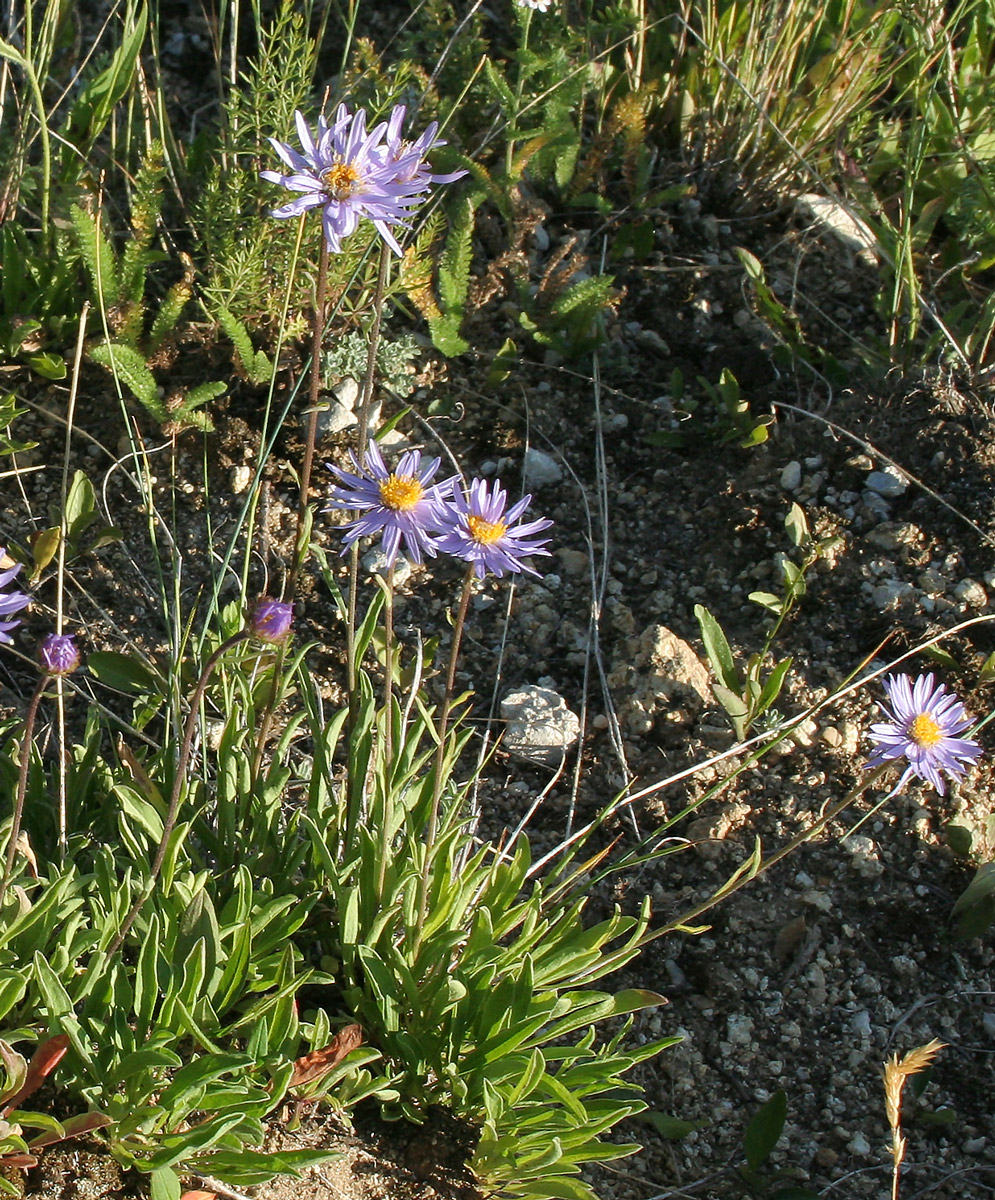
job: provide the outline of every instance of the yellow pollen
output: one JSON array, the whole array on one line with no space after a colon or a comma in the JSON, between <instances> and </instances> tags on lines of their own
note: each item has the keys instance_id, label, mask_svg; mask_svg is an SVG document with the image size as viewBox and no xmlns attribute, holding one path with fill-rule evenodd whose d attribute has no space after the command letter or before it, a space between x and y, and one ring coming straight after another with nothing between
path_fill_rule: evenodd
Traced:
<instances>
[{"instance_id":1,"label":"yellow pollen","mask_svg":"<svg viewBox=\"0 0 995 1200\"><path fill-rule=\"evenodd\" d=\"M332 198L339 201L346 200L358 190L359 178L359 173L353 165L340 162L327 169L322 176L322 180Z\"/></svg>"},{"instance_id":2,"label":"yellow pollen","mask_svg":"<svg viewBox=\"0 0 995 1200\"><path fill-rule=\"evenodd\" d=\"M421 499L424 493L424 489L418 479L413 476L399 476L392 474L379 484L380 497L385 507L395 511L403 512L412 510Z\"/></svg>"},{"instance_id":3,"label":"yellow pollen","mask_svg":"<svg viewBox=\"0 0 995 1200\"><path fill-rule=\"evenodd\" d=\"M944 735L936 721L929 714L919 713L911 722L908 729L908 736L922 748L928 749L934 746L942 740Z\"/></svg>"},{"instance_id":4,"label":"yellow pollen","mask_svg":"<svg viewBox=\"0 0 995 1200\"><path fill-rule=\"evenodd\" d=\"M508 526L502 522L490 522L476 515L471 514L467 518L467 522L471 536L477 542L484 545L490 545L499 541L507 533Z\"/></svg>"}]
</instances>

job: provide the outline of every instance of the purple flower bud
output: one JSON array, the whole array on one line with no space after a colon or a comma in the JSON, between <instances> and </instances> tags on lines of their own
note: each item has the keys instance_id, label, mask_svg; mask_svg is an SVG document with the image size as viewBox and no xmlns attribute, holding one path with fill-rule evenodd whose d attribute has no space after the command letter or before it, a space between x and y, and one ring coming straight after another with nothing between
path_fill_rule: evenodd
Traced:
<instances>
[{"instance_id":1,"label":"purple flower bud","mask_svg":"<svg viewBox=\"0 0 995 1200\"><path fill-rule=\"evenodd\" d=\"M256 602L249 624L251 632L259 641L274 644L284 641L290 632L293 616L293 604L263 598Z\"/></svg>"},{"instance_id":2,"label":"purple flower bud","mask_svg":"<svg viewBox=\"0 0 995 1200\"><path fill-rule=\"evenodd\" d=\"M80 663L80 654L73 637L69 635L50 634L44 638L39 647L39 659L47 674L55 676L64 676L76 670Z\"/></svg>"}]
</instances>

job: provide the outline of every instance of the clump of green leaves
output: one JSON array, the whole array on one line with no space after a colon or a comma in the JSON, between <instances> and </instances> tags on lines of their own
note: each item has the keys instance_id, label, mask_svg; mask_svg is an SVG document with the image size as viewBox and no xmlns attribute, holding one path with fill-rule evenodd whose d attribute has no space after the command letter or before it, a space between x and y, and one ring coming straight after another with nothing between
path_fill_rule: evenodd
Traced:
<instances>
[{"instance_id":1,"label":"clump of green leaves","mask_svg":"<svg viewBox=\"0 0 995 1200\"><path fill-rule=\"evenodd\" d=\"M770 413L758 415L752 411L750 399L744 396L732 371L724 367L716 385L700 375L697 380L704 392L707 404L687 391L683 373L678 367L671 372L669 392L675 412L679 412L683 419L675 420L675 428L648 433L644 439L650 444L682 449L698 437L714 440L721 444L734 443L744 450L766 442L776 417Z\"/></svg>"},{"instance_id":2,"label":"clump of green leaves","mask_svg":"<svg viewBox=\"0 0 995 1200\"><path fill-rule=\"evenodd\" d=\"M223 381L204 382L188 389L180 386L163 395L149 362L171 365L175 357L171 343L181 316L192 295L193 267L188 257L184 264L184 277L170 287L154 312L150 312L147 285L151 267L163 257L153 244L162 202L161 181L165 170L160 146L154 143L136 178L131 210L130 236L119 255L104 230L100 211L92 213L74 205L71 212L78 248L89 273L94 297L105 326L105 336L89 346L89 359L103 366L124 383L146 409L168 431L178 431L188 426L212 429L210 419L200 408L227 390Z\"/></svg>"},{"instance_id":3,"label":"clump of green leaves","mask_svg":"<svg viewBox=\"0 0 995 1200\"><path fill-rule=\"evenodd\" d=\"M720 624L707 608L699 604L694 610L709 661L717 679L711 689L729 717L738 740L745 739L751 729L775 704L782 690L792 663L790 656L777 661L768 669L767 660L784 623L807 589L805 577L808 571L819 559L831 554L840 542L835 536L818 539L811 534L804 510L793 502L784 523L792 542L801 555L801 562L797 563L786 555L778 556L785 589L780 596L767 592L754 592L748 597L774 614L775 620L768 631L761 651L750 655L744 669L740 668Z\"/></svg>"},{"instance_id":4,"label":"clump of green leaves","mask_svg":"<svg viewBox=\"0 0 995 1200\"><path fill-rule=\"evenodd\" d=\"M411 367L412 362L422 351L413 335L402 335L396 338L380 338L376 350L377 379L399 397L407 397L414 389ZM336 340L333 347L321 353L321 375L325 386L330 387L343 378L362 379L366 371L369 352L368 339L357 329Z\"/></svg>"}]
</instances>

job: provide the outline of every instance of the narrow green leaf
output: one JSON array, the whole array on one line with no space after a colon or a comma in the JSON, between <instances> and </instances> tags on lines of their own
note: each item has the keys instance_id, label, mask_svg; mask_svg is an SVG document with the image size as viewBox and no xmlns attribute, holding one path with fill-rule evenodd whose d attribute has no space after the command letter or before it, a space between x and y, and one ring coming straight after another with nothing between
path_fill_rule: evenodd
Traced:
<instances>
[{"instance_id":1,"label":"narrow green leaf","mask_svg":"<svg viewBox=\"0 0 995 1200\"><path fill-rule=\"evenodd\" d=\"M180 1200L181 1195L180 1178L170 1167L161 1167L152 1171L150 1178L150 1200Z\"/></svg>"},{"instance_id":2,"label":"narrow green leaf","mask_svg":"<svg viewBox=\"0 0 995 1200\"><path fill-rule=\"evenodd\" d=\"M742 693L743 684L728 642L720 625L707 608L699 604L694 606L694 614L698 622L708 658L721 683L732 692Z\"/></svg>"},{"instance_id":3,"label":"narrow green leaf","mask_svg":"<svg viewBox=\"0 0 995 1200\"><path fill-rule=\"evenodd\" d=\"M753 1117L747 1127L744 1137L744 1148L749 1168L755 1172L766 1162L781 1136L785 1124L787 1109L786 1093L779 1088Z\"/></svg>"}]
</instances>

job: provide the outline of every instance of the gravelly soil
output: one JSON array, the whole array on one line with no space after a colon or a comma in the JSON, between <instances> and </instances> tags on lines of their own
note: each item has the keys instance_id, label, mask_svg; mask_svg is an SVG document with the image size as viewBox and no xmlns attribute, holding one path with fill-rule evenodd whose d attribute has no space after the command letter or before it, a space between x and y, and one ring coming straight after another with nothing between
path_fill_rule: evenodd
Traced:
<instances>
[{"instance_id":1,"label":"gravelly soil","mask_svg":"<svg viewBox=\"0 0 995 1200\"><path fill-rule=\"evenodd\" d=\"M505 621L506 585L487 582L476 599L462 674L477 691L482 724L496 696L543 679L584 719L580 757L555 778L498 750L481 789L485 833L513 826L545 790L531 833L539 853L593 815L625 783L641 788L711 758L732 745L721 710L691 686L668 700L654 683L650 651L663 625L701 654L694 604L712 609L743 656L763 644L764 615L747 594L778 589L778 556L792 550L783 522L792 500L803 506L814 533L841 541L810 573L808 592L782 632L776 651L794 658L788 688L776 707L785 717L822 702L869 657L871 670L967 618L995 614L993 430L988 396L951 377L899 377L831 392L810 375L773 366L771 338L753 316L733 247L744 244L765 261L770 281L846 363L851 337L873 334L872 269L831 236L797 216L788 198L746 204L700 180L696 197L654 214L655 251L647 263L619 266L620 300L594 380L590 361L540 360L533 346L500 389L482 383L493 352L520 328L499 293L472 318L473 355L447 364L425 360L414 416L401 425L406 442L453 455L467 474L496 473L514 491L529 446L553 456L564 478L535 488L535 509L555 521L553 556L543 579L521 581ZM825 1195L857 1198L887 1195L889 1170L880 1067L886 1057L937 1037L946 1043L911 1122L904 1196L983 1197L995 1190L995 985L991 936L960 943L951 938L950 911L972 871L945 846L951 820L972 828L979 857L989 856L992 768L987 758L943 799L916 784L882 806L847 842L841 836L886 793L878 787L817 839L708 915L709 932L656 941L617 983L661 990L671 1003L636 1020L634 1037L680 1034L683 1042L640 1070L651 1108L696 1125L681 1141L668 1141L644 1123L619 1134L646 1143L644 1154L592 1174L605 1200L738 1195L746 1121L778 1087L788 1093L788 1125L769 1166ZM815 819L859 779L867 747L863 732L882 690L874 683L822 708L781 752L765 757L671 831L687 848L608 885L590 899L592 918L616 901L631 910L650 893L660 926L717 887L760 839L773 850ZM126 539L94 556L68 602L91 650L127 638L154 651L151 555L134 493L116 459L122 424L106 403L103 377L86 375L78 415L74 454L106 496L107 516ZM346 1157L307 1180L257 1190L259 1198L427 1199L471 1194L440 1133L436 1163L412 1162L413 1133L365 1119L351 1135L321 1121L307 1136L331 1138ZM221 543L240 501L231 486L258 452L257 397L236 387L220 407L219 433L205 442L212 485L206 497L200 485L201 442L188 434L176 444L177 534L191 597L203 573L205 510ZM777 413L769 443L749 450L717 441L706 404L691 418L671 393L672 370L713 382L730 367L757 414ZM57 493L65 389L25 387L42 414L21 431L42 441L21 496L11 493L0 530L9 539L27 520L40 528ZM686 807L739 761L731 758L641 800L606 829L621 847ZM942 643L955 662L938 669L978 716L990 710L994 693L978 672L995 645L990 624L978 624ZM298 454L299 434L291 428L267 470L269 566L277 580L291 539L296 496L286 467ZM404 584L397 621L445 637L455 575L436 564ZM330 697L339 694L341 659L330 639L332 605L318 580L305 580L300 632L327 643L312 664ZM125 1194L97 1191L53 1165L30 1194L43 1197ZM5 658L0 705L23 711L32 673ZM568 229L551 213L528 252L536 277ZM891 497L867 489L868 475L893 463L905 474ZM153 452L166 502L171 446ZM430 400L455 403L451 417L421 420ZM683 448L650 446L646 435L681 432ZM334 553L338 535L319 520L315 539ZM42 602L28 625L41 632L49 621ZM920 654L906 668L931 668Z\"/></svg>"}]
</instances>

